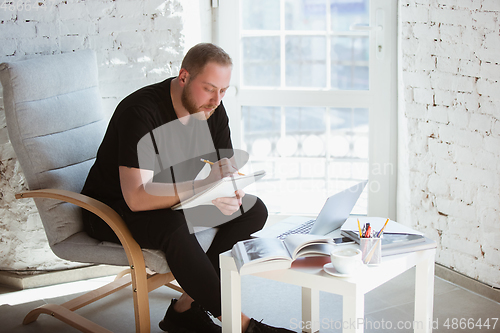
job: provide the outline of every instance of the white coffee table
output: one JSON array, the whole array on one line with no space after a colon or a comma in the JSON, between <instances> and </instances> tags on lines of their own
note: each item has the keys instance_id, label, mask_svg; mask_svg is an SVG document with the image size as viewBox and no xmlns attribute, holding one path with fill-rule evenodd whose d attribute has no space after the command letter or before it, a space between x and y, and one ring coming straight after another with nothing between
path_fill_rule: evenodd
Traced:
<instances>
[{"instance_id":1,"label":"white coffee table","mask_svg":"<svg viewBox=\"0 0 500 333\"><path fill-rule=\"evenodd\" d=\"M322 262L318 264L318 259L301 261L302 267L255 273L253 275L286 283L302 286L302 322L310 323L309 328L304 331L309 333L319 331L321 322L319 316L319 291L325 291L343 296L343 332L360 333L364 331L364 297L366 293L387 282L411 268L416 267L415 299L414 326L414 333L428 333L432 332L434 279L435 249L426 250L382 258L382 264L376 267L364 267L352 277L346 278L332 276L322 270ZM220 255L222 295L222 333L228 333L241 332L241 279L233 259L229 251Z\"/></svg>"}]
</instances>

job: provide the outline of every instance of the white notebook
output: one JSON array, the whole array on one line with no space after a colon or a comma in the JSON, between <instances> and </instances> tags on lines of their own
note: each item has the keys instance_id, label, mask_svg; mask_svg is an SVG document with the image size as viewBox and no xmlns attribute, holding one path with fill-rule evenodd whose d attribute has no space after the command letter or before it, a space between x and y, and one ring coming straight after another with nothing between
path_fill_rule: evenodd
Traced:
<instances>
[{"instance_id":1,"label":"white notebook","mask_svg":"<svg viewBox=\"0 0 500 333\"><path fill-rule=\"evenodd\" d=\"M234 197L236 190L242 189L255 182L265 176L266 172L262 170L246 175L240 176L239 174L232 177L226 177L210 185L204 190L172 207L173 210L192 208L201 205L213 205L212 200L223 197Z\"/></svg>"}]
</instances>

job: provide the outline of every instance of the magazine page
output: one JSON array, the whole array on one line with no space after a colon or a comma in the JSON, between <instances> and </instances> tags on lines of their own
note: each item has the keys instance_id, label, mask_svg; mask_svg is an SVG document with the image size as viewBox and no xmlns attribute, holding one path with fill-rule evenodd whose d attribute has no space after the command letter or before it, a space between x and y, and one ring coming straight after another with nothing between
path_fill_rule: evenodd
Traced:
<instances>
[{"instance_id":1,"label":"magazine page","mask_svg":"<svg viewBox=\"0 0 500 333\"><path fill-rule=\"evenodd\" d=\"M307 246L306 246L297 252L294 258L295 259L303 257L327 256L329 256L335 245L330 243L314 243Z\"/></svg>"},{"instance_id":2,"label":"magazine page","mask_svg":"<svg viewBox=\"0 0 500 333\"><path fill-rule=\"evenodd\" d=\"M284 241L285 246L293 259L300 257L298 256L313 255L329 255L329 245L333 246L333 239L330 237L318 235L304 234L293 234L286 237Z\"/></svg>"},{"instance_id":3,"label":"magazine page","mask_svg":"<svg viewBox=\"0 0 500 333\"><path fill-rule=\"evenodd\" d=\"M241 257L243 264L252 264L272 259L278 259L291 260L291 257L287 250L284 246L282 241L276 238L256 238L238 242L233 249L237 251L234 255Z\"/></svg>"},{"instance_id":4,"label":"magazine page","mask_svg":"<svg viewBox=\"0 0 500 333\"><path fill-rule=\"evenodd\" d=\"M237 242L233 247L231 252L236 264L238 271L242 274L246 274L272 270L288 268L291 266L292 259L282 241L276 238L256 238Z\"/></svg>"}]
</instances>

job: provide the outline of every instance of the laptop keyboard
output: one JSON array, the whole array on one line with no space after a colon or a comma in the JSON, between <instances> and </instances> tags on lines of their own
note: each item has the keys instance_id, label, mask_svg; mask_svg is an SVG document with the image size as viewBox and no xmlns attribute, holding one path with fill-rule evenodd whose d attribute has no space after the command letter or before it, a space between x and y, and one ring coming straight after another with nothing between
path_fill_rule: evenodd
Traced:
<instances>
[{"instance_id":1,"label":"laptop keyboard","mask_svg":"<svg viewBox=\"0 0 500 333\"><path fill-rule=\"evenodd\" d=\"M295 234L308 234L314 224L314 222L317 220L313 219L303 223L300 225L281 234L277 236L277 238L282 240L288 236L288 235Z\"/></svg>"}]
</instances>

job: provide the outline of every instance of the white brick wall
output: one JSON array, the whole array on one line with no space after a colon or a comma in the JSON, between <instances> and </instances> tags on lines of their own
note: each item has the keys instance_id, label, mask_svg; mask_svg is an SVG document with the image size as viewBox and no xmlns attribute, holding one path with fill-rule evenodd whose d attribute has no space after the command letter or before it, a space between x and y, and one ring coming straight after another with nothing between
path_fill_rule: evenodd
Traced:
<instances>
[{"instance_id":1,"label":"white brick wall","mask_svg":"<svg viewBox=\"0 0 500 333\"><path fill-rule=\"evenodd\" d=\"M401 83L400 128L400 153L399 188L408 193L407 199L398 202L398 215L402 221L423 231L439 242L437 262L494 286L500 286L500 227L499 159L500 155L500 0L400 0L400 59ZM185 47L182 12L182 0L95 0L91 1L69 0L43 1L48 5L46 10L0 10L0 62L89 48L97 50L101 92L105 109L110 113L124 96L137 88L176 73ZM58 268L68 266L65 262L55 259L47 247L36 210L30 200L15 200L13 194L26 186L8 138L2 104L0 100L0 259L0 269Z\"/></svg>"},{"instance_id":2,"label":"white brick wall","mask_svg":"<svg viewBox=\"0 0 500 333\"><path fill-rule=\"evenodd\" d=\"M400 76L401 80L400 123L400 152L399 189L406 192L398 204L398 216L402 221L423 231L438 241L437 262L493 286L500 287L500 148L500 0L400 0Z\"/></svg>"},{"instance_id":3,"label":"white brick wall","mask_svg":"<svg viewBox=\"0 0 500 333\"><path fill-rule=\"evenodd\" d=\"M181 0L94 0L90 1L78 0L52 0L43 2L46 10L24 7L10 11L9 6L0 8L0 62L36 57L47 54L55 54L90 48L97 52L101 93L105 110L111 114L118 102L130 92L147 84L159 81L177 73L185 49ZM14 194L26 186L8 138L0 92L0 269L52 269L69 266L65 262L57 259L50 251L35 207L31 200L14 200ZM12 0L14 6L22 2L17 0Z\"/></svg>"}]
</instances>

